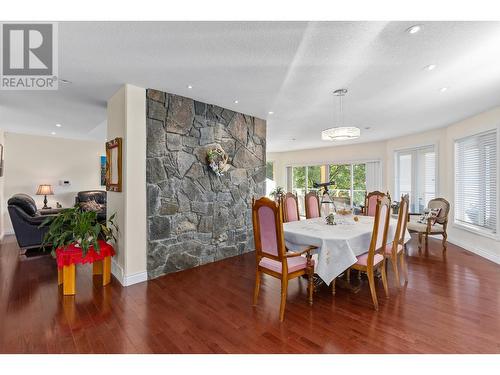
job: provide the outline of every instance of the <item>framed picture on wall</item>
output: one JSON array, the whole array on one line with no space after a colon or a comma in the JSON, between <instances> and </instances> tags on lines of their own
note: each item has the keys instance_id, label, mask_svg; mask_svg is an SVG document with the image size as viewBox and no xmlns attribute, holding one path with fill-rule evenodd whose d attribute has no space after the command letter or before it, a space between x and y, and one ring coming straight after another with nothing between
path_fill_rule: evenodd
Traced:
<instances>
[{"instance_id":1,"label":"framed picture on wall","mask_svg":"<svg viewBox=\"0 0 500 375\"><path fill-rule=\"evenodd\" d=\"M105 186L106 184L106 156L101 156L100 159L100 184L101 186Z\"/></svg>"},{"instance_id":2,"label":"framed picture on wall","mask_svg":"<svg viewBox=\"0 0 500 375\"><path fill-rule=\"evenodd\" d=\"M121 192L122 190L122 138L119 137L106 142L106 191Z\"/></svg>"}]
</instances>

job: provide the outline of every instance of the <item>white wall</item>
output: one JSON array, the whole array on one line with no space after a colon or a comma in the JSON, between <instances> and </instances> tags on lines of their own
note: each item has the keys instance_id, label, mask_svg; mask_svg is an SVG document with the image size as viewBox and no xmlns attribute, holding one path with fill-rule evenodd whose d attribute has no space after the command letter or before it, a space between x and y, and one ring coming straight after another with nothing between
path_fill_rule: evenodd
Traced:
<instances>
[{"instance_id":1,"label":"white wall","mask_svg":"<svg viewBox=\"0 0 500 375\"><path fill-rule=\"evenodd\" d=\"M70 207L74 205L75 197L78 191L98 189L105 190L100 184L100 157L105 154L104 142L85 141L52 137L27 135L7 132L4 137L5 155L5 171L3 179L4 191L2 202L4 206L3 225L5 233L13 233L11 224L7 209L7 200L16 193L25 193L31 195L35 200L40 209L43 205L44 196L36 196L35 193L39 184L52 184L55 195L47 197L49 206L54 207L58 201L65 207ZM71 180L71 186L59 186L59 179Z\"/></svg>"},{"instance_id":2,"label":"white wall","mask_svg":"<svg viewBox=\"0 0 500 375\"><path fill-rule=\"evenodd\" d=\"M147 280L147 267L146 263L147 255L146 186L146 94L145 89L126 84L108 100L107 113L107 129L108 139L123 137L123 165L122 192L108 192L108 203L107 208L108 216L116 212L116 221L120 230L116 246L117 255L113 261L112 273L124 286Z\"/></svg>"},{"instance_id":3,"label":"white wall","mask_svg":"<svg viewBox=\"0 0 500 375\"><path fill-rule=\"evenodd\" d=\"M495 262L500 264L500 241L496 239L485 237L460 228L453 224L454 210L454 140L495 128L500 129L500 106L490 110L440 129L430 131L392 139L384 142L375 142L348 146L324 148L280 153L270 153L266 156L268 161L274 161L275 179L278 186L286 187L286 166L295 165L322 164L330 162L349 161L357 161L365 159L375 159L383 161L383 190L393 192L395 186L394 163L394 153L398 150L427 145L435 145L439 162L437 170L438 186L437 195L445 198L451 202L450 223L448 233L448 240L464 248ZM500 205L500 194L496 204Z\"/></svg>"}]
</instances>

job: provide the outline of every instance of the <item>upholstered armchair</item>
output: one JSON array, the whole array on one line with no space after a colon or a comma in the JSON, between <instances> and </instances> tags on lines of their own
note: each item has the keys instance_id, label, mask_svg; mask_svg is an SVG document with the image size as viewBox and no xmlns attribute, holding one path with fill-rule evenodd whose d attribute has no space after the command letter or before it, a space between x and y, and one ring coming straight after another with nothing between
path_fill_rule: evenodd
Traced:
<instances>
[{"instance_id":1,"label":"upholstered armchair","mask_svg":"<svg viewBox=\"0 0 500 375\"><path fill-rule=\"evenodd\" d=\"M408 223L407 227L409 231L418 233L418 246L421 250L423 239L425 236L425 246L428 247L428 235L442 235L442 241L443 251L446 251L447 229L449 210L450 212L450 204L445 198L436 198L429 201L428 206L428 210L438 209L439 213L436 218L432 217L427 218L426 222L424 223L419 222L416 216L421 216L421 214L410 214L410 220Z\"/></svg>"},{"instance_id":2,"label":"upholstered armchair","mask_svg":"<svg viewBox=\"0 0 500 375\"><path fill-rule=\"evenodd\" d=\"M12 196L8 201L8 211L19 247L23 250L40 247L43 241L43 237L48 230L48 226L40 227L41 224L49 217L55 217L60 210L38 210L34 201L29 195L20 193Z\"/></svg>"},{"instance_id":3,"label":"upholstered armchair","mask_svg":"<svg viewBox=\"0 0 500 375\"><path fill-rule=\"evenodd\" d=\"M316 218L321 216L321 213L320 200L316 192L310 192L305 195L305 209L306 217L307 219L312 218Z\"/></svg>"},{"instance_id":4,"label":"upholstered armchair","mask_svg":"<svg viewBox=\"0 0 500 375\"><path fill-rule=\"evenodd\" d=\"M281 281L281 300L279 317L282 322L284 317L287 294L288 281L301 276L306 275L308 279L308 301L312 306L313 298L313 282L314 262L311 258L311 253L316 247L310 246L298 252L288 252L285 246L282 212L278 204L270 199L264 197L252 202L252 215L254 234L256 261L256 276L253 302L254 306L257 304L260 287L260 279L262 273L277 278Z\"/></svg>"},{"instance_id":5,"label":"upholstered armchair","mask_svg":"<svg viewBox=\"0 0 500 375\"><path fill-rule=\"evenodd\" d=\"M364 215L367 216L375 216L375 212L377 203L379 199L380 198L387 197L390 202L391 198L389 192L385 193L378 191L373 191L365 195L365 200Z\"/></svg>"}]
</instances>

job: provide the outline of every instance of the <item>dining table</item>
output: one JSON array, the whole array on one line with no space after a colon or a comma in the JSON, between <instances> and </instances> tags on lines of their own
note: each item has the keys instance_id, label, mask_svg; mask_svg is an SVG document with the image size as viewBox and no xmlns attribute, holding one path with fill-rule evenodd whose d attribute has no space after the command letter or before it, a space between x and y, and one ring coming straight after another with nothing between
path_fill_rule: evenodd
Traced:
<instances>
[{"instance_id":1,"label":"dining table","mask_svg":"<svg viewBox=\"0 0 500 375\"><path fill-rule=\"evenodd\" d=\"M356 257L368 252L374 224L374 217L368 216L358 216L352 215L336 215L335 225L327 224L326 219L322 217L283 223L286 248L291 251L298 251L309 245L318 247L314 252L315 264L315 273L328 285L357 261ZM387 236L387 243L392 243L397 229L397 219L390 218ZM405 243L411 239L410 234L407 229L404 238Z\"/></svg>"}]
</instances>

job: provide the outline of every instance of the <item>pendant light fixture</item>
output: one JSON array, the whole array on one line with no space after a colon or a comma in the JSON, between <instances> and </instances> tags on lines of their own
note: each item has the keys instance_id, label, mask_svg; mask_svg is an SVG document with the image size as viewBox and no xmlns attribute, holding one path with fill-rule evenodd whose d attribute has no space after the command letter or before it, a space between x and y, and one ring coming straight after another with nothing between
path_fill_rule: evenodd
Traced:
<instances>
[{"instance_id":1,"label":"pendant light fixture","mask_svg":"<svg viewBox=\"0 0 500 375\"><path fill-rule=\"evenodd\" d=\"M339 105L339 112L338 126L330 128L323 130L321 136L322 140L335 141L339 141L352 140L360 137L360 130L358 127L350 126L345 126L344 124L343 101L343 97L348 93L348 89L339 89L335 90L333 94L338 97Z\"/></svg>"}]
</instances>

